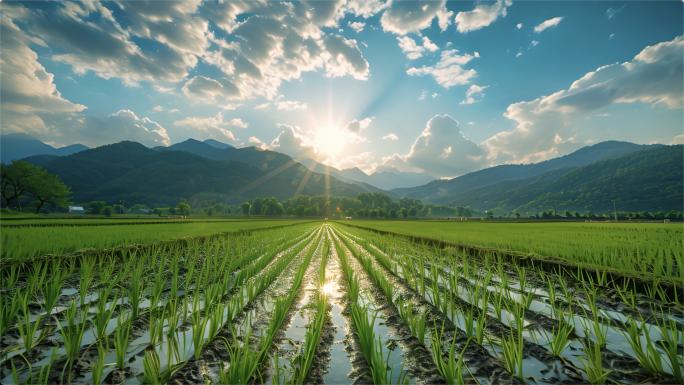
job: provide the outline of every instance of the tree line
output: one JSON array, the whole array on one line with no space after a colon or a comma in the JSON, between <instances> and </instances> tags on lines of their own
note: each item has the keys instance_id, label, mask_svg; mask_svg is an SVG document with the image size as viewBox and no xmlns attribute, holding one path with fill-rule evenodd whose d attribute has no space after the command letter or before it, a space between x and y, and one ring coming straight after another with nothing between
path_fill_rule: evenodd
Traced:
<instances>
[{"instance_id":1,"label":"tree line","mask_svg":"<svg viewBox=\"0 0 684 385\"><path fill-rule=\"evenodd\" d=\"M22 212L21 198L29 197L33 199L27 207L34 211L39 214L42 208L47 204L54 207L65 207L71 203L71 189L62 183L57 176L49 173L41 167L36 166L24 161L19 161L13 160L11 166L0 162L0 188L2 197L7 208L12 207L12 203L16 200L19 211Z\"/></svg>"}]
</instances>

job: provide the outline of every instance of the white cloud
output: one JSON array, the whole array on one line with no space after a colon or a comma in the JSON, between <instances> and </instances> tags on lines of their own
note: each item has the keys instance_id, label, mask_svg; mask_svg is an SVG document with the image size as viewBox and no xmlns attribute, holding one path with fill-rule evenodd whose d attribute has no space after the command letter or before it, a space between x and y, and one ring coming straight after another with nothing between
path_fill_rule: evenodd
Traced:
<instances>
[{"instance_id":1,"label":"white cloud","mask_svg":"<svg viewBox=\"0 0 684 385\"><path fill-rule=\"evenodd\" d=\"M248 139L248 143L261 148L261 149L265 150L269 149L268 145L267 145L259 139L253 136Z\"/></svg>"},{"instance_id":2,"label":"white cloud","mask_svg":"<svg viewBox=\"0 0 684 385\"><path fill-rule=\"evenodd\" d=\"M478 30L491 24L500 16L505 17L507 12L505 7L512 6L512 0L498 0L497 2L489 5L485 4L478 4L472 11L460 12L455 16L455 22L457 26L457 30L462 33Z\"/></svg>"},{"instance_id":3,"label":"white cloud","mask_svg":"<svg viewBox=\"0 0 684 385\"><path fill-rule=\"evenodd\" d=\"M407 74L413 76L413 75L420 76L428 74L434 77L438 84L448 89L451 86L469 84L471 79L478 74L474 69L465 70L460 66L466 64L474 58L480 57L476 51L473 55L468 54L462 55L458 55L459 50L448 50L442 52L440 61L434 66L424 66L420 68L411 68L407 70Z\"/></svg>"},{"instance_id":4,"label":"white cloud","mask_svg":"<svg viewBox=\"0 0 684 385\"><path fill-rule=\"evenodd\" d=\"M302 110L307 109L307 103L302 103L298 101L284 101L280 102L275 102L275 106L276 105L278 110ZM261 106L256 106L259 107Z\"/></svg>"},{"instance_id":5,"label":"white cloud","mask_svg":"<svg viewBox=\"0 0 684 385\"><path fill-rule=\"evenodd\" d=\"M610 19L625 8L626 4L619 8L612 8L612 7L607 10L606 13L607 18Z\"/></svg>"},{"instance_id":6,"label":"white cloud","mask_svg":"<svg viewBox=\"0 0 684 385\"><path fill-rule=\"evenodd\" d=\"M609 117L612 115L609 113L603 113L601 114L596 114L596 116L603 117Z\"/></svg>"},{"instance_id":7,"label":"white cloud","mask_svg":"<svg viewBox=\"0 0 684 385\"><path fill-rule=\"evenodd\" d=\"M227 104L218 106L225 110L234 110L240 107L244 105L241 103L236 103L238 104L233 103L229 103Z\"/></svg>"},{"instance_id":8,"label":"white cloud","mask_svg":"<svg viewBox=\"0 0 684 385\"><path fill-rule=\"evenodd\" d=\"M307 157L318 158L315 147L312 140L303 134L299 128L283 124L278 124L278 128L282 129L281 133L273 140L270 146L273 149L279 152L287 154L294 158L301 156L306 154Z\"/></svg>"},{"instance_id":9,"label":"white cloud","mask_svg":"<svg viewBox=\"0 0 684 385\"><path fill-rule=\"evenodd\" d=\"M352 28L355 32L360 33L364 28L366 24L367 23L357 22L353 22L353 24L350 20L348 23L348 26Z\"/></svg>"},{"instance_id":10,"label":"white cloud","mask_svg":"<svg viewBox=\"0 0 684 385\"><path fill-rule=\"evenodd\" d=\"M416 44L415 40L407 36L396 37L399 42L399 46L402 50L402 52L407 54L406 57L412 60L422 57L422 53L426 50L433 52L439 49L437 45L430 41L428 37L423 37L423 45L421 46Z\"/></svg>"},{"instance_id":11,"label":"white cloud","mask_svg":"<svg viewBox=\"0 0 684 385\"><path fill-rule=\"evenodd\" d=\"M153 88L159 92L173 94L174 92L174 88L168 87L163 87L159 85L154 85Z\"/></svg>"},{"instance_id":12,"label":"white cloud","mask_svg":"<svg viewBox=\"0 0 684 385\"><path fill-rule=\"evenodd\" d=\"M516 57L518 57L522 55L522 52L518 52L516 55Z\"/></svg>"},{"instance_id":13,"label":"white cloud","mask_svg":"<svg viewBox=\"0 0 684 385\"><path fill-rule=\"evenodd\" d=\"M518 30L522 28L523 24L524 23L520 23L516 25L516 29L518 29Z\"/></svg>"},{"instance_id":14,"label":"white cloud","mask_svg":"<svg viewBox=\"0 0 684 385\"><path fill-rule=\"evenodd\" d=\"M254 107L254 110L263 109L267 109L270 105L270 103L265 103L258 105Z\"/></svg>"},{"instance_id":15,"label":"white cloud","mask_svg":"<svg viewBox=\"0 0 684 385\"><path fill-rule=\"evenodd\" d=\"M681 70L684 60L684 39L680 36L673 40L646 47L630 62L611 64L588 73L565 90L527 102L511 104L504 116L518 123L515 129L498 133L485 142L490 151L491 158L501 155L508 158L513 162L527 162L544 160L558 153L567 153L576 148L576 143L586 141L585 132L575 130L576 122L582 122L596 111L611 104L640 102L651 105L659 105L665 108L679 109L684 107L684 78ZM557 143L556 136L563 138L572 138Z\"/></svg>"},{"instance_id":16,"label":"white cloud","mask_svg":"<svg viewBox=\"0 0 684 385\"><path fill-rule=\"evenodd\" d=\"M470 125L474 125L476 123L474 122L469 122L466 124Z\"/></svg>"},{"instance_id":17,"label":"white cloud","mask_svg":"<svg viewBox=\"0 0 684 385\"><path fill-rule=\"evenodd\" d=\"M225 78L213 79L202 76L195 76L188 81L183 87L182 89L185 95L190 98L214 102L217 96L221 96L223 100L238 99L242 98L240 91L231 81Z\"/></svg>"},{"instance_id":18,"label":"white cloud","mask_svg":"<svg viewBox=\"0 0 684 385\"><path fill-rule=\"evenodd\" d=\"M355 134L359 134L361 130L365 129L371 122L371 118L366 118L360 121L356 120L356 119L346 125L345 129L348 131Z\"/></svg>"},{"instance_id":19,"label":"white cloud","mask_svg":"<svg viewBox=\"0 0 684 385\"><path fill-rule=\"evenodd\" d=\"M340 76L351 75L358 80L366 80L369 73L369 65L358 48L356 40L352 39L347 39L338 35L328 35L323 41L327 52L323 55L326 59L326 77L336 77Z\"/></svg>"},{"instance_id":20,"label":"white cloud","mask_svg":"<svg viewBox=\"0 0 684 385\"><path fill-rule=\"evenodd\" d=\"M433 19L437 16L441 30L445 30L449 22L445 19L444 14L449 14L444 8L446 0L439 1L420 2L416 1L393 1L387 10L386 9L381 18L381 25L385 31L401 35L404 35L410 32L416 32L431 26Z\"/></svg>"},{"instance_id":21,"label":"white cloud","mask_svg":"<svg viewBox=\"0 0 684 385\"><path fill-rule=\"evenodd\" d=\"M563 19L563 17L554 17L556 18L549 19L534 27L534 32L539 33L549 28L557 26Z\"/></svg>"},{"instance_id":22,"label":"white cloud","mask_svg":"<svg viewBox=\"0 0 684 385\"><path fill-rule=\"evenodd\" d=\"M339 169L344 169L356 167L364 171L368 170L373 166L369 165L374 158L372 152L363 152L363 153L356 155L349 156L340 160L340 161L334 164L335 167Z\"/></svg>"},{"instance_id":23,"label":"white cloud","mask_svg":"<svg viewBox=\"0 0 684 385\"><path fill-rule=\"evenodd\" d=\"M486 95L481 92L485 89L489 87L490 86L478 86L474 84L472 84L469 88L466 93L466 100L464 100L459 104L472 104L480 100L474 100L474 96L479 94L481 97L485 96Z\"/></svg>"},{"instance_id":24,"label":"white cloud","mask_svg":"<svg viewBox=\"0 0 684 385\"><path fill-rule=\"evenodd\" d=\"M437 45L430 41L431 40L427 37L423 37L423 47L428 50L432 52L436 51L440 48Z\"/></svg>"},{"instance_id":25,"label":"white cloud","mask_svg":"<svg viewBox=\"0 0 684 385\"><path fill-rule=\"evenodd\" d=\"M615 35L616 34L612 34L609 36L609 40L612 40Z\"/></svg>"},{"instance_id":26,"label":"white cloud","mask_svg":"<svg viewBox=\"0 0 684 385\"><path fill-rule=\"evenodd\" d=\"M398 140L398 136L393 133L391 133L387 135L382 137L382 139Z\"/></svg>"},{"instance_id":27,"label":"white cloud","mask_svg":"<svg viewBox=\"0 0 684 385\"><path fill-rule=\"evenodd\" d=\"M441 96L437 93L433 93L432 98L437 98L435 97Z\"/></svg>"},{"instance_id":28,"label":"white cloud","mask_svg":"<svg viewBox=\"0 0 684 385\"><path fill-rule=\"evenodd\" d=\"M365 18L368 18L373 16L388 6L392 1L368 0L351 0L346 4L347 11L354 13L356 17L361 16Z\"/></svg>"},{"instance_id":29,"label":"white cloud","mask_svg":"<svg viewBox=\"0 0 684 385\"><path fill-rule=\"evenodd\" d=\"M437 115L428 122L426 127L413 144L409 153L405 155L396 154L392 156L383 158L382 165L395 167L404 171L426 172L437 177L449 177L461 175L478 169L485 165L485 150L472 141L465 138L458 127L458 122L448 115L441 116Z\"/></svg>"},{"instance_id":30,"label":"white cloud","mask_svg":"<svg viewBox=\"0 0 684 385\"><path fill-rule=\"evenodd\" d=\"M203 131L207 131L210 129L214 129L218 131L227 138L233 141L237 141L232 132L223 127L231 125L245 128L248 126L238 118L232 120L227 122L224 119L223 115L220 111L215 117L187 117L181 120L175 121L172 125L189 128L194 128Z\"/></svg>"},{"instance_id":31,"label":"white cloud","mask_svg":"<svg viewBox=\"0 0 684 385\"><path fill-rule=\"evenodd\" d=\"M533 47L538 45L540 43L537 41L533 40L530 45L530 47Z\"/></svg>"},{"instance_id":32,"label":"white cloud","mask_svg":"<svg viewBox=\"0 0 684 385\"><path fill-rule=\"evenodd\" d=\"M678 135L674 137L673 140L668 143L670 145L680 145L684 144L684 135Z\"/></svg>"},{"instance_id":33,"label":"white cloud","mask_svg":"<svg viewBox=\"0 0 684 385\"><path fill-rule=\"evenodd\" d=\"M2 49L0 79L0 96L2 100L0 108L2 114L1 127L3 133L10 132L24 132L39 137L45 134L58 135L58 125L63 122L68 122L83 116L79 113L87 108L82 105L73 103L62 97L53 81L55 77L50 73L37 61L38 55L27 45L32 44L44 45L42 41L31 38L20 30L6 15L2 14L0 18L0 33ZM4 10L7 4L3 4Z\"/></svg>"},{"instance_id":34,"label":"white cloud","mask_svg":"<svg viewBox=\"0 0 684 385\"><path fill-rule=\"evenodd\" d=\"M157 106L153 108L153 111L155 111L159 112L164 111L164 108L161 106Z\"/></svg>"},{"instance_id":35,"label":"white cloud","mask_svg":"<svg viewBox=\"0 0 684 385\"><path fill-rule=\"evenodd\" d=\"M427 95L427 91L422 91L422 92L419 97L419 100L423 100L426 99Z\"/></svg>"},{"instance_id":36,"label":"white cloud","mask_svg":"<svg viewBox=\"0 0 684 385\"><path fill-rule=\"evenodd\" d=\"M179 110L174 108L174 109L169 110L168 112L171 113L177 113L181 112Z\"/></svg>"}]
</instances>

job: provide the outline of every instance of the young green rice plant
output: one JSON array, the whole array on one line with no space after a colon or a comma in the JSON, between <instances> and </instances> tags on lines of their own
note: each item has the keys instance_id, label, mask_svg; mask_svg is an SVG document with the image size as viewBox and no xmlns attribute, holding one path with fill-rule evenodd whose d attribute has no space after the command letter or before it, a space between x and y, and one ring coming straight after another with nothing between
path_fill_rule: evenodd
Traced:
<instances>
[{"instance_id":1,"label":"young green rice plant","mask_svg":"<svg viewBox=\"0 0 684 385\"><path fill-rule=\"evenodd\" d=\"M505 295L503 290L498 290L496 294L495 293L495 298L492 302L494 307L494 311L497 318L501 320L502 318L502 306L503 300Z\"/></svg>"},{"instance_id":2,"label":"young green rice plant","mask_svg":"<svg viewBox=\"0 0 684 385\"><path fill-rule=\"evenodd\" d=\"M202 317L199 305L199 292L197 292L195 298L193 305L193 312L191 316L192 322L192 339L194 350L194 356L196 360L201 353L201 348L202 348L205 335L208 323L210 319L209 314L205 314L208 316Z\"/></svg>"},{"instance_id":3,"label":"young green rice plant","mask_svg":"<svg viewBox=\"0 0 684 385\"><path fill-rule=\"evenodd\" d=\"M517 339L513 330L512 327L507 339L502 332L501 339L502 357L505 365L509 372L520 379L524 380L523 369L523 342L522 329L517 329Z\"/></svg>"},{"instance_id":4,"label":"young green rice plant","mask_svg":"<svg viewBox=\"0 0 684 385\"><path fill-rule=\"evenodd\" d=\"M328 254L329 248L329 244L327 241L324 245L323 251L320 263L319 272L319 286L321 287L325 285L326 269L327 256Z\"/></svg>"},{"instance_id":5,"label":"young green rice plant","mask_svg":"<svg viewBox=\"0 0 684 385\"><path fill-rule=\"evenodd\" d=\"M129 339L132 317L124 318L123 312L117 319L117 327L114 333L114 342L116 362L116 367L121 370L125 369L127 348L129 344ZM122 306L123 304L123 298L122 300Z\"/></svg>"},{"instance_id":6,"label":"young green rice plant","mask_svg":"<svg viewBox=\"0 0 684 385\"><path fill-rule=\"evenodd\" d=\"M140 299L144 285L142 276L144 271L144 264L141 258L135 265L132 270L131 275L131 279L130 288L128 291L128 300L132 307L131 318L133 319L137 318L139 311Z\"/></svg>"},{"instance_id":7,"label":"young green rice plant","mask_svg":"<svg viewBox=\"0 0 684 385\"><path fill-rule=\"evenodd\" d=\"M435 363L440 373L444 378L447 385L465 385L463 377L463 361L461 358L470 342L470 338L467 342L462 350L460 355L456 358L456 350L455 348L456 338L452 338L452 342L450 348L449 355L445 363L442 356L441 343L444 330L444 322L440 331L435 323L434 332L432 336L431 346Z\"/></svg>"},{"instance_id":8,"label":"young green rice plant","mask_svg":"<svg viewBox=\"0 0 684 385\"><path fill-rule=\"evenodd\" d=\"M81 258L81 271L79 285L80 305L82 308L85 304L85 297L87 296L87 292L95 276L95 267L96 263L95 259L85 256Z\"/></svg>"},{"instance_id":9,"label":"young green rice plant","mask_svg":"<svg viewBox=\"0 0 684 385\"><path fill-rule=\"evenodd\" d=\"M0 335L4 336L14 324L14 320L19 311L22 307L22 300L21 302L22 293L18 290L16 290L12 297L6 296L0 296Z\"/></svg>"},{"instance_id":10,"label":"young green rice plant","mask_svg":"<svg viewBox=\"0 0 684 385\"><path fill-rule=\"evenodd\" d=\"M161 376L161 365L160 360L155 348L153 347L145 349L142 363L143 367L143 373L142 382L145 384L157 384L162 383L158 380Z\"/></svg>"},{"instance_id":11,"label":"young green rice plant","mask_svg":"<svg viewBox=\"0 0 684 385\"><path fill-rule=\"evenodd\" d=\"M598 288L592 285L589 289L586 285L584 289L587 299L587 304L589 307L592 314L592 320L585 322L583 318L581 321L585 329L590 330L597 342L600 348L605 347L607 342L607 335L608 327L607 325L603 325L601 321L602 313L598 308L596 302ZM584 310L585 316L588 320L590 318L585 308Z\"/></svg>"},{"instance_id":12,"label":"young green rice plant","mask_svg":"<svg viewBox=\"0 0 684 385\"><path fill-rule=\"evenodd\" d=\"M613 282L613 286L616 291L625 304L633 309L636 308L636 290L632 284L631 286L632 278L625 278L620 286L614 283ZM630 286L633 288L630 291Z\"/></svg>"},{"instance_id":13,"label":"young green rice plant","mask_svg":"<svg viewBox=\"0 0 684 385\"><path fill-rule=\"evenodd\" d=\"M585 342L582 342L586 356L584 357L578 357L584 368L588 378L592 384L602 385L605 384L608 376L612 371L607 371L603 369L601 354L601 348L598 343L593 343L588 337Z\"/></svg>"},{"instance_id":14,"label":"young green rice plant","mask_svg":"<svg viewBox=\"0 0 684 385\"><path fill-rule=\"evenodd\" d=\"M103 344L101 339L97 343L98 356L96 361L93 366L92 371L92 381L93 385L98 385L102 382L102 378L103 372L105 365L105 360L107 353L107 347ZM105 338L104 343L109 343Z\"/></svg>"},{"instance_id":15,"label":"young green rice plant","mask_svg":"<svg viewBox=\"0 0 684 385\"><path fill-rule=\"evenodd\" d=\"M327 314L328 297L324 293L319 293L317 301L317 309L316 316L313 323L309 327L306 333L304 346L304 350L300 364L298 374L294 383L299 385L303 384L311 367L320 338L322 330Z\"/></svg>"},{"instance_id":16,"label":"young green rice plant","mask_svg":"<svg viewBox=\"0 0 684 385\"><path fill-rule=\"evenodd\" d=\"M16 284L19 278L19 264L14 264L2 270L2 288L6 290L12 290Z\"/></svg>"},{"instance_id":17,"label":"young green rice plant","mask_svg":"<svg viewBox=\"0 0 684 385\"><path fill-rule=\"evenodd\" d=\"M543 333L547 342L547 345L554 357L562 358L562 354L567 348L571 343L569 337L572 332L574 328L568 323L563 321L559 323L559 328L553 328L550 334L545 330L542 330L542 334Z\"/></svg>"},{"instance_id":18,"label":"young green rice plant","mask_svg":"<svg viewBox=\"0 0 684 385\"><path fill-rule=\"evenodd\" d=\"M230 355L230 365L227 371L221 364L219 373L220 383L224 385L243 385L249 383L252 376L260 362L260 352L249 349L248 345L251 334L251 325L247 333L242 346L240 346L235 335L235 331L233 330L234 347L232 349L224 338L224 343Z\"/></svg>"},{"instance_id":19,"label":"young green rice plant","mask_svg":"<svg viewBox=\"0 0 684 385\"><path fill-rule=\"evenodd\" d=\"M424 311L418 314L413 314L410 321L410 325L412 332L412 334L416 336L423 345L425 341L425 336L427 329L426 327L427 323L427 308Z\"/></svg>"},{"instance_id":20,"label":"young green rice plant","mask_svg":"<svg viewBox=\"0 0 684 385\"><path fill-rule=\"evenodd\" d=\"M626 328L626 332L622 331L618 331L630 345L636 356L641 366L647 370L654 378L659 377L665 372L660 352L656 347L650 336L650 327L644 322L642 322L642 329L639 328L635 320L629 317L628 322L629 326ZM641 331L643 331L643 340L641 337Z\"/></svg>"},{"instance_id":21,"label":"young green rice plant","mask_svg":"<svg viewBox=\"0 0 684 385\"><path fill-rule=\"evenodd\" d=\"M475 330L475 337L478 344L482 345L485 335L484 330L486 325L487 309L488 309L487 305L489 296L489 291L482 297L482 303L479 314L476 321Z\"/></svg>"},{"instance_id":22,"label":"young green rice plant","mask_svg":"<svg viewBox=\"0 0 684 385\"><path fill-rule=\"evenodd\" d=\"M104 340L107 335L106 328L115 311L118 299L116 295L107 309L107 296L105 295L106 289L102 288L99 292L99 299L97 303L97 311L92 320L95 326L93 332L96 340Z\"/></svg>"},{"instance_id":23,"label":"young green rice plant","mask_svg":"<svg viewBox=\"0 0 684 385\"><path fill-rule=\"evenodd\" d=\"M525 292L526 284L526 268L522 266L516 266L518 273L520 290L524 293Z\"/></svg>"},{"instance_id":24,"label":"young green rice plant","mask_svg":"<svg viewBox=\"0 0 684 385\"><path fill-rule=\"evenodd\" d=\"M475 316L474 309L471 307L461 313L460 317L463 321L463 325L465 329L465 332L468 338L472 338L474 333L474 328Z\"/></svg>"},{"instance_id":25,"label":"young green rice plant","mask_svg":"<svg viewBox=\"0 0 684 385\"><path fill-rule=\"evenodd\" d=\"M81 312L78 325L76 322L77 316L79 312L74 302L65 312L67 324L66 328L61 325L61 322L58 323L64 344L65 354L70 367L78 357L79 352L82 344L83 337L87 325L86 312Z\"/></svg>"},{"instance_id":26,"label":"young green rice plant","mask_svg":"<svg viewBox=\"0 0 684 385\"><path fill-rule=\"evenodd\" d=\"M69 273L66 269L63 270L59 268L59 262L55 262L52 266L53 275L51 280L45 282L42 286L42 294L44 301L44 307L49 318L60 294L63 283Z\"/></svg>"},{"instance_id":27,"label":"young green rice plant","mask_svg":"<svg viewBox=\"0 0 684 385\"><path fill-rule=\"evenodd\" d=\"M42 282L44 282L47 273L48 267L47 261L45 264L45 268L43 270L43 263L39 262L32 265L30 274L27 279L27 287L28 288L24 289L32 294L37 292Z\"/></svg>"},{"instance_id":28,"label":"young green rice plant","mask_svg":"<svg viewBox=\"0 0 684 385\"><path fill-rule=\"evenodd\" d=\"M351 312L352 316L352 320L357 330L362 351L370 366L371 364L369 358L373 355L375 347L375 334L373 329L376 317L377 317L377 310L372 317L369 317L367 307L356 304L352 304Z\"/></svg>"},{"instance_id":29,"label":"young green rice plant","mask_svg":"<svg viewBox=\"0 0 684 385\"><path fill-rule=\"evenodd\" d=\"M678 325L674 319L669 318L661 324L656 319L657 325L657 329L661 337L659 343L665 352L667 360L666 363L670 369L677 383L684 383L684 355L679 354L679 343L684 337L684 329Z\"/></svg>"},{"instance_id":30,"label":"young green rice plant","mask_svg":"<svg viewBox=\"0 0 684 385\"><path fill-rule=\"evenodd\" d=\"M150 313L149 323L149 327L150 345L156 345L157 342L163 340L163 329L165 318L166 307L164 305L161 309L157 309L154 313Z\"/></svg>"},{"instance_id":31,"label":"young green rice plant","mask_svg":"<svg viewBox=\"0 0 684 385\"><path fill-rule=\"evenodd\" d=\"M18 322L17 326L21 337L24 342L25 351L29 351L43 339L49 332L48 328L43 328L37 340L35 336L39 328L40 320L42 319L42 315L38 315L34 323L32 323L30 319L31 315L29 311L30 296L30 292L26 291L18 296L19 304L19 309L22 311L23 321Z\"/></svg>"}]
</instances>

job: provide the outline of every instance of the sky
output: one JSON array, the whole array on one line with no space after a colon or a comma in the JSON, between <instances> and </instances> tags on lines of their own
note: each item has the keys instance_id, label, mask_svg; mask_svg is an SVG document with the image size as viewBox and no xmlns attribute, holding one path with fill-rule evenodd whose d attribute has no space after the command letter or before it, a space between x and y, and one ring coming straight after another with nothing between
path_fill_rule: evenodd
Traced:
<instances>
[{"instance_id":1,"label":"sky","mask_svg":"<svg viewBox=\"0 0 684 385\"><path fill-rule=\"evenodd\" d=\"M424 172L441 179L504 163L533 163L567 154L585 146L612 139L640 143L681 144L684 140L684 41L682 1L448 1L337 0L300 2L247 1L241 2L206 1L28 2L1 2L0 99L2 133L24 132L56 147L77 143L93 147L125 140L137 141L147 146L167 146L191 138L202 140L212 138L238 147L257 146L297 157L309 157L339 168L358 167L367 172L393 170Z\"/></svg>"}]
</instances>

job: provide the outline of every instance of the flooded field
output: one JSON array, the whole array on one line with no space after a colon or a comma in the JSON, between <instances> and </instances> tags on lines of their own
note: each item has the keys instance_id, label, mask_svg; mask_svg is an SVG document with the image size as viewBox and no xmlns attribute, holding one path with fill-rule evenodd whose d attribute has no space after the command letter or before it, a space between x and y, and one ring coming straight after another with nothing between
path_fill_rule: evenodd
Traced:
<instances>
[{"instance_id":1,"label":"flooded field","mask_svg":"<svg viewBox=\"0 0 684 385\"><path fill-rule=\"evenodd\" d=\"M616 280L609 274L585 274L581 269L552 271L500 258L495 253L471 255L465 250L435 247L339 224L310 223L277 229L267 229L183 243L131 248L125 253L45 259L2 266L0 379L1 383L178 384L373 384L681 384L684 380L682 293L678 289L655 282L645 288L628 279Z\"/></svg>"}]
</instances>

